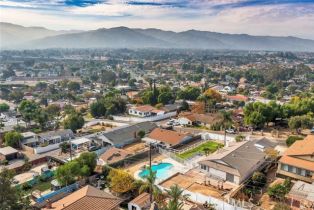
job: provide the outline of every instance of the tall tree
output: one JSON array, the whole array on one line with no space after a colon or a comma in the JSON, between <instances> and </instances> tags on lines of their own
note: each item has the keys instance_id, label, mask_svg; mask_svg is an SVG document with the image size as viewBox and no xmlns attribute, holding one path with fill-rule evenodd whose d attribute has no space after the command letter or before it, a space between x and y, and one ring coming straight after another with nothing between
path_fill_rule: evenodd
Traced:
<instances>
[{"instance_id":1,"label":"tall tree","mask_svg":"<svg viewBox=\"0 0 314 210\"><path fill-rule=\"evenodd\" d=\"M30 202L28 197L24 195L23 195L22 191L18 190L17 188L13 186L13 178L14 174L10 171L8 169L4 168L0 173L0 208L4 210L25 210L30 209Z\"/></svg>"},{"instance_id":2,"label":"tall tree","mask_svg":"<svg viewBox=\"0 0 314 210\"><path fill-rule=\"evenodd\" d=\"M187 195L183 195L183 189L180 189L180 188L177 184L170 187L170 190L166 190L167 193L170 198L170 200L165 208L165 210L182 210L183 208L183 204L184 204L182 200L186 199L189 196Z\"/></svg>"}]
</instances>

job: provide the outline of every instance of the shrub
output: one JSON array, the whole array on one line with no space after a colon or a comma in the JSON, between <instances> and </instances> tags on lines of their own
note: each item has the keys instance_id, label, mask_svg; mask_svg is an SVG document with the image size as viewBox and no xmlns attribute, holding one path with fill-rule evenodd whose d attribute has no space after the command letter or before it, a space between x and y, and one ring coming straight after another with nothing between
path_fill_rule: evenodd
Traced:
<instances>
[{"instance_id":1,"label":"shrub","mask_svg":"<svg viewBox=\"0 0 314 210\"><path fill-rule=\"evenodd\" d=\"M254 172L253 176L252 177L252 182L254 186L257 186L261 187L265 186L266 182L267 182L267 178L266 177L263 173L259 172Z\"/></svg>"},{"instance_id":2,"label":"shrub","mask_svg":"<svg viewBox=\"0 0 314 210\"><path fill-rule=\"evenodd\" d=\"M244 136L240 134L241 135L237 135L235 138L236 142L242 142L245 138L245 136Z\"/></svg>"},{"instance_id":3,"label":"shrub","mask_svg":"<svg viewBox=\"0 0 314 210\"><path fill-rule=\"evenodd\" d=\"M295 141L302 140L303 140L303 137L299 136L289 136L286 140L286 144L289 148Z\"/></svg>"},{"instance_id":4,"label":"shrub","mask_svg":"<svg viewBox=\"0 0 314 210\"><path fill-rule=\"evenodd\" d=\"M270 187L269 187L267 192L270 197L280 200L282 200L289 191L291 187L291 183L290 179L286 179L283 184L276 184Z\"/></svg>"}]
</instances>

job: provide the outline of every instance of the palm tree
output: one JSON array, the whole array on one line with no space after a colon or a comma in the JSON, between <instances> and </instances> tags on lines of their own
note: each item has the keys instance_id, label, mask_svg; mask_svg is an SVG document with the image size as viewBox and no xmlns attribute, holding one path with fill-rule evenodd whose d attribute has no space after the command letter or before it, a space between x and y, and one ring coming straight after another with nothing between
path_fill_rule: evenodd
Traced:
<instances>
[{"instance_id":1,"label":"palm tree","mask_svg":"<svg viewBox=\"0 0 314 210\"><path fill-rule=\"evenodd\" d=\"M221 118L221 123L224 129L229 128L232 124L232 117L231 112L227 111L220 111L220 113L222 120Z\"/></svg>"},{"instance_id":2,"label":"palm tree","mask_svg":"<svg viewBox=\"0 0 314 210\"><path fill-rule=\"evenodd\" d=\"M180 200L184 200L187 199L189 195L185 194L186 195L183 195L183 191L185 190L181 189L177 184L170 187L170 190L166 190L167 193L170 198L170 201L169 201L167 206L163 209L168 210L182 210L183 204L184 203Z\"/></svg>"},{"instance_id":3,"label":"palm tree","mask_svg":"<svg viewBox=\"0 0 314 210\"><path fill-rule=\"evenodd\" d=\"M161 190L155 185L156 177L156 172L155 172L150 168L152 167L148 167L147 169L148 171L148 173L145 177L144 175L144 183L140 186L139 191L140 194L144 192L150 191L149 192L151 193L150 200L151 204L153 201L153 196L155 200L157 198L158 198L161 193Z\"/></svg>"}]
</instances>

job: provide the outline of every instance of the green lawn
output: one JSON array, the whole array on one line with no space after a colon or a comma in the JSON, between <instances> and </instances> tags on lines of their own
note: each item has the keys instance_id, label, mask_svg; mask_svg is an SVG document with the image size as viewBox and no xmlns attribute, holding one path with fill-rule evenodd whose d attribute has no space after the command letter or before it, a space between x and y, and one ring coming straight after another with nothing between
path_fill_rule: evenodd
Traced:
<instances>
[{"instance_id":1,"label":"green lawn","mask_svg":"<svg viewBox=\"0 0 314 210\"><path fill-rule=\"evenodd\" d=\"M215 142L209 141L194 148L183 153L176 155L179 157L183 159L187 159L191 157L197 153L200 153L205 154L204 149L207 148L208 148L210 153L212 153L216 151L219 147L223 146L224 145Z\"/></svg>"},{"instance_id":2,"label":"green lawn","mask_svg":"<svg viewBox=\"0 0 314 210\"><path fill-rule=\"evenodd\" d=\"M46 182L41 182L37 184L34 186L33 186L32 190L38 190L42 192L47 190L50 189L51 185L51 180L50 180Z\"/></svg>"}]
</instances>

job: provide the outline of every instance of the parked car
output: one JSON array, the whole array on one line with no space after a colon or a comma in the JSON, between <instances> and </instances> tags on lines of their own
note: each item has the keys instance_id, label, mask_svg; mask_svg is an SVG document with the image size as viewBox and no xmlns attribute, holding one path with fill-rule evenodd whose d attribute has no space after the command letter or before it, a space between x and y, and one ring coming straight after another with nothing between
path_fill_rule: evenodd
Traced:
<instances>
[{"instance_id":1,"label":"parked car","mask_svg":"<svg viewBox=\"0 0 314 210\"><path fill-rule=\"evenodd\" d=\"M228 129L226 129L226 133L232 134L236 134L237 133L234 129L230 128Z\"/></svg>"}]
</instances>

